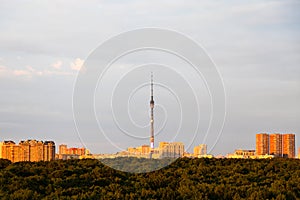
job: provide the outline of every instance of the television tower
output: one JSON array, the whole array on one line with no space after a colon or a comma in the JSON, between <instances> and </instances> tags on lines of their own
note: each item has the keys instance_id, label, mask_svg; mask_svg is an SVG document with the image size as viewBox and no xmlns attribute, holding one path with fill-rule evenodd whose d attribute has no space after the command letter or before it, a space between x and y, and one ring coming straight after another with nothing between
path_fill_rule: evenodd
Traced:
<instances>
[{"instance_id":1,"label":"television tower","mask_svg":"<svg viewBox=\"0 0 300 200\"><path fill-rule=\"evenodd\" d=\"M154 108L153 91L153 74L151 71L151 95L150 106L151 112L150 127L151 127L150 130L150 158L152 158L152 155L154 151L154 116L153 112Z\"/></svg>"}]
</instances>

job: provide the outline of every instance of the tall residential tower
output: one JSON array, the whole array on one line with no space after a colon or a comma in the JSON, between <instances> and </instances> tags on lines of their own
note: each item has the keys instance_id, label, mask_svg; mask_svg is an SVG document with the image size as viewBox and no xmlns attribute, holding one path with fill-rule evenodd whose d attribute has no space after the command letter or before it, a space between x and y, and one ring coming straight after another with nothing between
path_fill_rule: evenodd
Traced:
<instances>
[{"instance_id":1,"label":"tall residential tower","mask_svg":"<svg viewBox=\"0 0 300 200\"><path fill-rule=\"evenodd\" d=\"M269 149L269 153L270 155L274 155L276 157L282 157L283 153L282 149L283 145L282 138L283 138L282 134L278 133L274 133L269 135L269 144L270 148Z\"/></svg>"},{"instance_id":2,"label":"tall residential tower","mask_svg":"<svg viewBox=\"0 0 300 200\"><path fill-rule=\"evenodd\" d=\"M291 158L295 158L295 134L284 134L283 137L283 157Z\"/></svg>"},{"instance_id":3,"label":"tall residential tower","mask_svg":"<svg viewBox=\"0 0 300 200\"><path fill-rule=\"evenodd\" d=\"M265 155L269 154L269 135L266 133L259 133L261 134L256 134L256 154L259 155Z\"/></svg>"}]
</instances>

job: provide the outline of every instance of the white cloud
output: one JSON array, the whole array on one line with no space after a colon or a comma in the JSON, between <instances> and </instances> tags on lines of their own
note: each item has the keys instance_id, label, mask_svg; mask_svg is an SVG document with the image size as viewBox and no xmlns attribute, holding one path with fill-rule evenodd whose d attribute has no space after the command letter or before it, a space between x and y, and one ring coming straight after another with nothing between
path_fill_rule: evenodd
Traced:
<instances>
[{"instance_id":1,"label":"white cloud","mask_svg":"<svg viewBox=\"0 0 300 200\"><path fill-rule=\"evenodd\" d=\"M63 63L63 62L59 60L57 61L51 65L53 68L57 69L61 69L61 67Z\"/></svg>"},{"instance_id":2,"label":"white cloud","mask_svg":"<svg viewBox=\"0 0 300 200\"><path fill-rule=\"evenodd\" d=\"M84 62L85 61L79 58L77 58L72 62L70 63L70 67L72 70L79 71L81 68Z\"/></svg>"},{"instance_id":3,"label":"white cloud","mask_svg":"<svg viewBox=\"0 0 300 200\"><path fill-rule=\"evenodd\" d=\"M30 76L33 74L28 70L13 70L13 75L18 76Z\"/></svg>"},{"instance_id":4,"label":"white cloud","mask_svg":"<svg viewBox=\"0 0 300 200\"><path fill-rule=\"evenodd\" d=\"M15 69L11 69L8 67L1 65L0 66L0 76L5 77L11 78L12 77L18 77L28 79L30 79L37 76L69 76L74 75L74 73L69 71L62 71L43 69L45 70L38 70L34 68L31 66L26 66L25 68Z\"/></svg>"}]
</instances>

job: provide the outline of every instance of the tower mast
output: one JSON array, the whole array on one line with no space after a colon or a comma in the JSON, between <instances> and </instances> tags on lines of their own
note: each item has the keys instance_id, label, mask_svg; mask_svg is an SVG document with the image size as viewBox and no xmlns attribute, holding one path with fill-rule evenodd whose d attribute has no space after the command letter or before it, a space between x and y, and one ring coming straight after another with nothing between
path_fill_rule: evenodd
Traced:
<instances>
[{"instance_id":1,"label":"tower mast","mask_svg":"<svg viewBox=\"0 0 300 200\"><path fill-rule=\"evenodd\" d=\"M154 151L154 112L153 114L154 107L153 90L153 74L151 71L151 95L150 106L151 112L150 127L151 125L150 132L150 158L151 158Z\"/></svg>"}]
</instances>

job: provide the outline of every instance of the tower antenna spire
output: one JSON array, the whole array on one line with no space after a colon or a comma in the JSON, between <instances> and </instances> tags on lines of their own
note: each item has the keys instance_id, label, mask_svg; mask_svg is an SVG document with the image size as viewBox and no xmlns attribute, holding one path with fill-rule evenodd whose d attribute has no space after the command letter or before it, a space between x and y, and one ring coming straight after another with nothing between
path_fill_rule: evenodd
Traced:
<instances>
[{"instance_id":1,"label":"tower antenna spire","mask_svg":"<svg viewBox=\"0 0 300 200\"><path fill-rule=\"evenodd\" d=\"M152 154L154 153L154 112L153 114L154 106L153 89L153 72L151 72L151 84L150 82L151 88L151 95L150 106L151 112L150 127L151 125L150 132L150 158L152 158Z\"/></svg>"},{"instance_id":2,"label":"tower antenna spire","mask_svg":"<svg viewBox=\"0 0 300 200\"><path fill-rule=\"evenodd\" d=\"M151 72L151 101L153 101L153 72Z\"/></svg>"}]
</instances>

